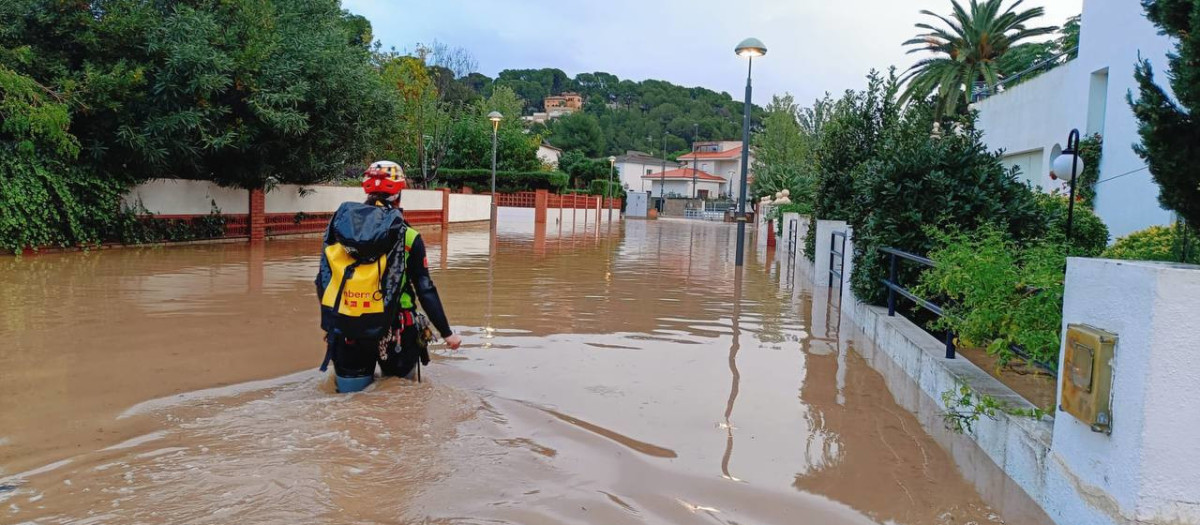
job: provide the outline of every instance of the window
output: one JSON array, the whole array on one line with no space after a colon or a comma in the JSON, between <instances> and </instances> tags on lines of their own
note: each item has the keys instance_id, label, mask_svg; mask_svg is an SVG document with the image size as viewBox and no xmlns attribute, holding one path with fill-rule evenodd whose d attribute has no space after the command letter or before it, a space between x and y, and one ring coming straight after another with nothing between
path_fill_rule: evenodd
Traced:
<instances>
[{"instance_id":1,"label":"window","mask_svg":"<svg viewBox=\"0 0 1200 525\"><path fill-rule=\"evenodd\" d=\"M650 175L653 174L653 170L649 168L647 168L646 171L646 175Z\"/></svg>"},{"instance_id":2,"label":"window","mask_svg":"<svg viewBox=\"0 0 1200 525\"><path fill-rule=\"evenodd\" d=\"M1108 67L1095 72L1091 75L1086 134L1090 135L1104 132L1109 78L1109 72Z\"/></svg>"}]
</instances>

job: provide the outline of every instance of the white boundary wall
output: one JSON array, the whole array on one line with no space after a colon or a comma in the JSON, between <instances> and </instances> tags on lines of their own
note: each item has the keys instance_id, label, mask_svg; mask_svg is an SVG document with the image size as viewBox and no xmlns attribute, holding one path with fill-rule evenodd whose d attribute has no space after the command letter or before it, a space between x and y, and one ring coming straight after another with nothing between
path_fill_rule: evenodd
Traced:
<instances>
[{"instance_id":1,"label":"white boundary wall","mask_svg":"<svg viewBox=\"0 0 1200 525\"><path fill-rule=\"evenodd\" d=\"M180 215L210 214L214 202L223 214L247 214L249 209L249 199L247 190L221 187L208 181L176 179L154 179L134 187L123 197L123 205L130 207L140 205L153 214Z\"/></svg>"},{"instance_id":2,"label":"white boundary wall","mask_svg":"<svg viewBox=\"0 0 1200 525\"><path fill-rule=\"evenodd\" d=\"M454 223L465 222L486 221L490 220L491 195L460 194L450 194L450 209L449 222Z\"/></svg>"},{"instance_id":3,"label":"white boundary wall","mask_svg":"<svg viewBox=\"0 0 1200 525\"><path fill-rule=\"evenodd\" d=\"M247 190L221 187L210 181L175 179L153 179L133 188L122 198L125 206L141 205L148 211L157 215L199 215L211 213L214 203L222 214L247 214L249 209L249 195ZM313 185L306 186L284 184L277 186L265 194L265 213L314 213L333 212L345 201L362 201L365 197L361 188L356 186ZM491 197L487 195L450 194L450 222L489 221ZM441 210L443 205L443 193L439 190L408 189L402 193L401 206L408 211ZM300 195L303 188L305 195Z\"/></svg>"},{"instance_id":4,"label":"white boundary wall","mask_svg":"<svg viewBox=\"0 0 1200 525\"><path fill-rule=\"evenodd\" d=\"M1118 334L1114 363L1112 436L1092 432L1089 427L1063 412L1040 420L998 412L994 419L982 417L966 435L1059 525L1200 525L1200 398L1200 324L1195 321L1200 308L1200 267L1174 264L1071 258L1068 265L1063 324L1086 323ZM965 358L946 359L944 343L902 316L888 317L886 308L859 303L850 291L848 277L841 293L841 308L877 347L890 357L942 411L941 394L966 382L978 394L987 395L1012 408L1029 410L1036 407ZM837 221L818 221L814 298L827 292L830 232L846 228ZM852 232L847 228L847 255L853 252ZM852 275L852 257L846 257L845 275ZM820 336L816 315L814 310L814 335Z\"/></svg>"}]
</instances>

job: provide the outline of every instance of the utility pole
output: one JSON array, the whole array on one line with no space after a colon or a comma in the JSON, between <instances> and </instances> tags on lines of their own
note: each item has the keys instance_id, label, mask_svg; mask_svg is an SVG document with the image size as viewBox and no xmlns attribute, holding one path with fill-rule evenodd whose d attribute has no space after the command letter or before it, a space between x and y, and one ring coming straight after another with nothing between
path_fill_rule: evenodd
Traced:
<instances>
[{"instance_id":1,"label":"utility pole","mask_svg":"<svg viewBox=\"0 0 1200 525\"><path fill-rule=\"evenodd\" d=\"M666 202L665 191L665 182L666 160L667 153L666 152L665 141L668 133L664 132L662 139L662 164L660 174L660 213L665 214L665 206Z\"/></svg>"},{"instance_id":2,"label":"utility pole","mask_svg":"<svg viewBox=\"0 0 1200 525\"><path fill-rule=\"evenodd\" d=\"M692 153L693 157L692 161L693 165L693 199L697 199L698 195L697 183L698 179L697 165L698 161L696 143L698 136L698 122L694 126L694 130L692 144Z\"/></svg>"}]
</instances>

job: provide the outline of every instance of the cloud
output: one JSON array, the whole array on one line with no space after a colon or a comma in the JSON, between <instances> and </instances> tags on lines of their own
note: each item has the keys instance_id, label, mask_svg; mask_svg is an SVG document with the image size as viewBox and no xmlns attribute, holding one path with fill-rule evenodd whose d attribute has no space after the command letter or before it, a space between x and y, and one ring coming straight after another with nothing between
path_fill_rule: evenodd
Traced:
<instances>
[{"instance_id":1,"label":"cloud","mask_svg":"<svg viewBox=\"0 0 1200 525\"><path fill-rule=\"evenodd\" d=\"M950 0L733 0L611 0L607 1L463 0L412 1L344 0L344 7L371 20L376 36L387 47L410 50L416 43L436 40L470 50L478 59L481 72L493 76L503 69L556 67L571 75L602 70L631 80L661 79L688 86L701 86L742 98L747 64L733 54L733 47L743 38L756 35L769 47L768 56L754 63L755 102L764 104L772 94L791 92L801 101L809 101L827 92L863 87L866 72L894 65L903 70L915 60L900 44L918 31L912 25L922 20L920 9L949 12ZM1058 25L1081 10L1082 0L1025 0L1024 7L1046 7L1045 25Z\"/></svg>"}]
</instances>

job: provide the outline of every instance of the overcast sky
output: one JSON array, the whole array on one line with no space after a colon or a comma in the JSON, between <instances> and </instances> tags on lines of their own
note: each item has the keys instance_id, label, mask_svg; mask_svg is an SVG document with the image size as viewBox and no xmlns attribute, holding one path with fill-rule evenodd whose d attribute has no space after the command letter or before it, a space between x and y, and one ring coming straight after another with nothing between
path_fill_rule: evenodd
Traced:
<instances>
[{"instance_id":1,"label":"overcast sky","mask_svg":"<svg viewBox=\"0 0 1200 525\"><path fill-rule=\"evenodd\" d=\"M906 55L901 43L918 32L912 25L924 19L921 8L948 14L951 0L477 0L343 0L345 8L368 17L383 46L405 50L434 40L468 49L478 59L480 72L494 77L502 69L555 67L572 76L582 72L605 71L630 80L661 79L687 86L697 85L732 94L735 99L743 97L746 63L731 51L746 36L759 37L770 50L766 58L754 60L754 102L764 104L774 93L792 92L804 105L824 93L863 87L863 76L872 68L909 67L916 55ZM1045 6L1044 25L1059 25L1068 17L1080 13L1082 0L1026 0L1022 7Z\"/></svg>"}]
</instances>

